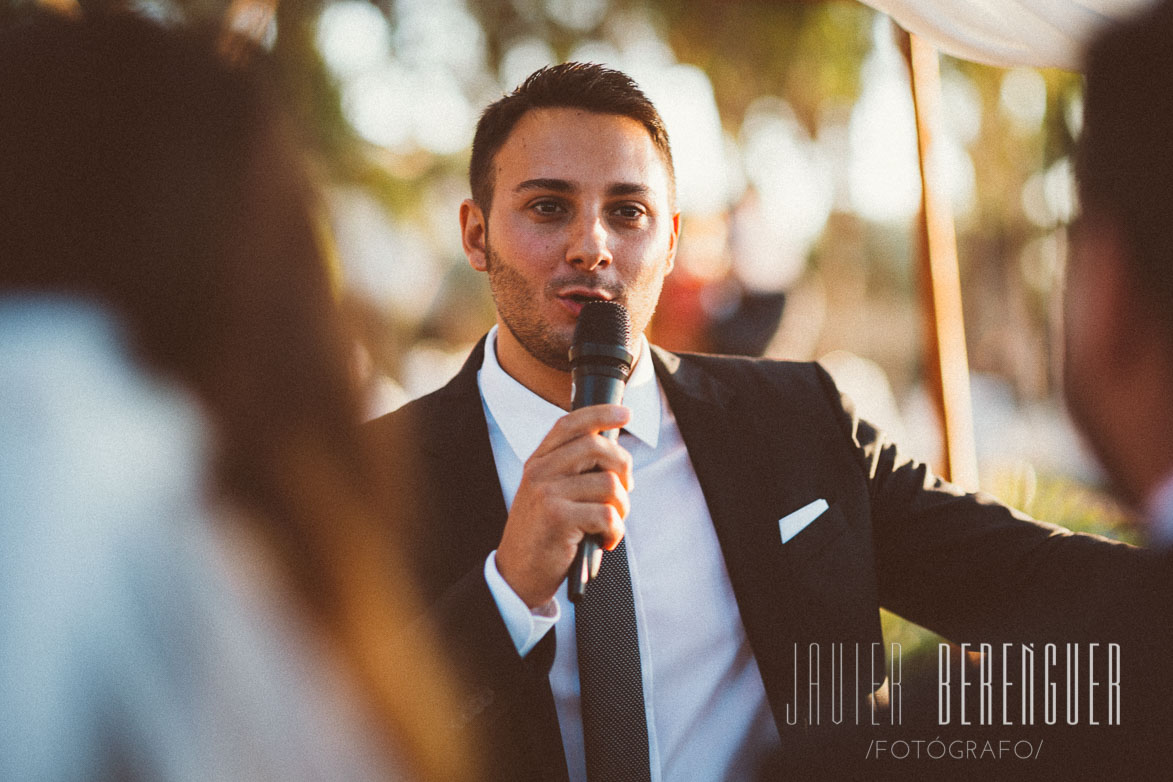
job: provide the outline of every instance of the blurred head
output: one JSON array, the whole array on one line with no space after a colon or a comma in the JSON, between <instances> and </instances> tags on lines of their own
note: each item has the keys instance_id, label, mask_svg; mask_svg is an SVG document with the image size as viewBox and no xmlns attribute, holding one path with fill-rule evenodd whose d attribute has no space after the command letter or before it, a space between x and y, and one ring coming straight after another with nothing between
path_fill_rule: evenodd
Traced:
<instances>
[{"instance_id":1,"label":"blurred head","mask_svg":"<svg viewBox=\"0 0 1173 782\"><path fill-rule=\"evenodd\" d=\"M215 57L212 37L172 35L147 22L120 15L77 23L47 18L0 31L0 168L0 288L70 293L99 301L121 318L143 361L191 387L219 423L224 479L243 500L267 503L275 489L254 473L251 451L276 447L276 436L299 424L329 432L346 431L352 413L330 289L315 227L313 198L296 151L257 74L234 71Z\"/></svg>"},{"instance_id":2,"label":"blurred head","mask_svg":"<svg viewBox=\"0 0 1173 782\"><path fill-rule=\"evenodd\" d=\"M530 111L543 108L572 108L592 113L627 117L642 124L662 159L669 177L669 199L675 206L675 174L667 133L657 109L629 76L597 64L572 62L542 68L530 75L517 89L487 107L477 124L470 163L470 186L473 199L487 215L492 205L495 176L494 165L497 154L521 119Z\"/></svg>"},{"instance_id":3,"label":"blurred head","mask_svg":"<svg viewBox=\"0 0 1173 782\"><path fill-rule=\"evenodd\" d=\"M1166 408L1173 395L1173 43L1173 2L1165 1L1141 16L1105 32L1089 49L1086 59L1085 121L1078 148L1077 169L1082 216L1073 233L1067 280L1065 388L1071 411L1126 498L1140 501L1160 476L1149 473L1173 468L1157 451L1159 438L1168 443L1173 432L1173 417Z\"/></svg>"},{"instance_id":4,"label":"blurred head","mask_svg":"<svg viewBox=\"0 0 1173 782\"><path fill-rule=\"evenodd\" d=\"M0 291L74 295L98 302L119 319L144 365L193 391L215 429L217 494L245 512L230 515L260 540L298 607L358 677L378 719L392 732L405 760L427 778L446 778L458 768L439 716L447 694L425 640L406 641L392 631L413 609L411 589L379 542L392 536L370 513L375 501L359 436L359 405L349 375L350 342L343 336L321 244L315 200L300 152L273 102L260 57L252 57L249 70L231 67L216 56L218 30L205 35L167 30L133 16L97 16L73 21L36 14L0 26Z\"/></svg>"},{"instance_id":5,"label":"blurred head","mask_svg":"<svg viewBox=\"0 0 1173 782\"><path fill-rule=\"evenodd\" d=\"M664 278L673 266L679 229L668 140L654 108L625 75L598 66L573 63L537 71L518 91L487 109L478 128L472 163L473 199L463 202L460 215L465 252L473 268L487 273L498 316L498 358L510 374L551 401L564 402L569 349L579 311L586 300L599 298L621 302L631 315L632 347L652 317Z\"/></svg>"}]
</instances>

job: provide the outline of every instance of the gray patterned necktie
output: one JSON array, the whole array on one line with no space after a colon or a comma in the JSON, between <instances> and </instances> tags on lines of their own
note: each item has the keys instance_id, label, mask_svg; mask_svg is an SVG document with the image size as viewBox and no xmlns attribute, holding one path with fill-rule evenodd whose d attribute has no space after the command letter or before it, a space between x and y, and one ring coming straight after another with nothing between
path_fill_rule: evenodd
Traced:
<instances>
[{"instance_id":1,"label":"gray patterned necktie","mask_svg":"<svg viewBox=\"0 0 1173 782\"><path fill-rule=\"evenodd\" d=\"M575 608L576 630L587 775L589 782L650 782L649 749L635 611L625 540L614 551L604 552L599 572Z\"/></svg>"}]
</instances>

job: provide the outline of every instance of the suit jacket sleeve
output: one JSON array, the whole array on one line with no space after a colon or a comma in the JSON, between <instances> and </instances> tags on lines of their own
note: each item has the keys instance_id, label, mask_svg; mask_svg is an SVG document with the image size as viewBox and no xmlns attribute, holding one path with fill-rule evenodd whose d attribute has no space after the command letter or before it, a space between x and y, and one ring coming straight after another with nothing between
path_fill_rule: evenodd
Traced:
<instances>
[{"instance_id":1,"label":"suit jacket sleeve","mask_svg":"<svg viewBox=\"0 0 1173 782\"><path fill-rule=\"evenodd\" d=\"M850 401L840 396L824 370L817 369L827 402L849 442L868 488L878 591L881 605L953 640L1113 640L1135 627L1142 596L1164 583L1162 564L1155 555L1093 535L1077 535L1061 527L1037 521L981 493L969 494L939 478L923 463L904 457L895 445L855 413Z\"/></svg>"}]
</instances>

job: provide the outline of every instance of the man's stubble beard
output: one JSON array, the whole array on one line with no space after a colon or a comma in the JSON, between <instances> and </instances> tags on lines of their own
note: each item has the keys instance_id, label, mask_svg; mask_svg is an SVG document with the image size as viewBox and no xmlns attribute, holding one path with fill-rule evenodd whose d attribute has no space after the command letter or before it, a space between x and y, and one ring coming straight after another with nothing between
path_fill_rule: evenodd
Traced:
<instances>
[{"instance_id":1,"label":"man's stubble beard","mask_svg":"<svg viewBox=\"0 0 1173 782\"><path fill-rule=\"evenodd\" d=\"M600 285L600 281L589 275L569 276L551 280L544 290L536 289L525 276L494 251L491 244L486 240L486 268L489 278L491 292L499 317L520 345L539 362L557 371L569 373L571 369L569 353L573 336L563 335L541 319L540 310L542 303L553 296L555 291L566 286L580 284L589 287L600 287L629 310L631 321L631 343L627 347L632 350L650 321L660 293L662 278L650 289L650 295L633 304L629 301L625 291L613 285Z\"/></svg>"},{"instance_id":2,"label":"man's stubble beard","mask_svg":"<svg viewBox=\"0 0 1173 782\"><path fill-rule=\"evenodd\" d=\"M534 314L540 301L541 293L533 288L525 277L512 266L504 262L486 241L486 267L489 278L491 293L498 313L502 321L518 342L529 354L548 367L563 372L571 372L569 357L570 341L556 332Z\"/></svg>"}]
</instances>

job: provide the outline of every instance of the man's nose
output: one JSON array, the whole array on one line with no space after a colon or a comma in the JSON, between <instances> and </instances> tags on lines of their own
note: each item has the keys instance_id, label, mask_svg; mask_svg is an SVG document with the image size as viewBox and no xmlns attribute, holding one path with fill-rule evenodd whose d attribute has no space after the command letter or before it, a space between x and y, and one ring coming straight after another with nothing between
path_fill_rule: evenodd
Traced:
<instances>
[{"instance_id":1,"label":"man's nose","mask_svg":"<svg viewBox=\"0 0 1173 782\"><path fill-rule=\"evenodd\" d=\"M567 260L571 265L590 271L609 265L613 259L609 245L610 234L601 215L584 215L578 222L576 231L568 246Z\"/></svg>"}]
</instances>

